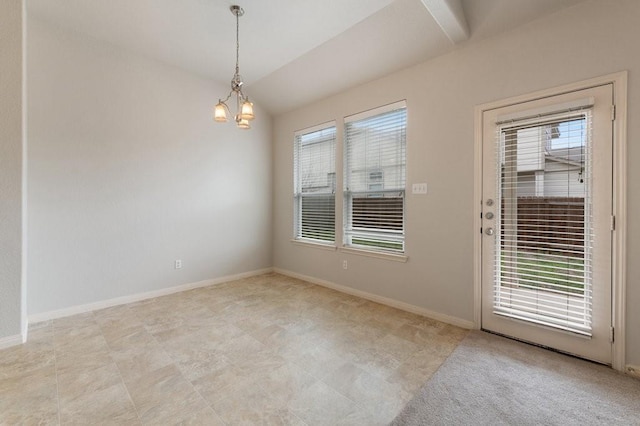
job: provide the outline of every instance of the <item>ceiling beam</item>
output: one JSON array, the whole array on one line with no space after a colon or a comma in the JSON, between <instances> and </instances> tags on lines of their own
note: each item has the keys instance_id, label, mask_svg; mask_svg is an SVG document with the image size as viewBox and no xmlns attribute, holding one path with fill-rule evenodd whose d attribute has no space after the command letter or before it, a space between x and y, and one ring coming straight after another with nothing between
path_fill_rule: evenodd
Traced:
<instances>
[{"instance_id":1,"label":"ceiling beam","mask_svg":"<svg viewBox=\"0 0 640 426\"><path fill-rule=\"evenodd\" d=\"M469 28L464 13L464 9L461 0L421 0L424 5L444 32L449 39L455 44L465 41L469 38Z\"/></svg>"}]
</instances>

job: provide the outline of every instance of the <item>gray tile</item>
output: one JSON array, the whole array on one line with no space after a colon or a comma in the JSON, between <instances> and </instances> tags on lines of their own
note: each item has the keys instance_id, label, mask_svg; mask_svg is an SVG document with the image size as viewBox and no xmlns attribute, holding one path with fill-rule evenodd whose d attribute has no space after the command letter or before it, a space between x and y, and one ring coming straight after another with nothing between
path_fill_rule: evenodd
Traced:
<instances>
[{"instance_id":1,"label":"gray tile","mask_svg":"<svg viewBox=\"0 0 640 426\"><path fill-rule=\"evenodd\" d=\"M108 387L95 388L90 391L88 390L74 398L67 398L60 401L60 419L62 424L86 425L89 424L139 424L138 417L124 384L120 382Z\"/></svg>"},{"instance_id":2,"label":"gray tile","mask_svg":"<svg viewBox=\"0 0 640 426\"><path fill-rule=\"evenodd\" d=\"M32 325L27 344L0 351L0 424L96 424L196 424L333 425L384 424L395 415L406 399L421 386L442 363L466 334L465 330L278 274L259 276Z\"/></svg>"},{"instance_id":3,"label":"gray tile","mask_svg":"<svg viewBox=\"0 0 640 426\"><path fill-rule=\"evenodd\" d=\"M174 365L170 365L144 375L128 383L127 388L142 422L146 424L161 424L171 421L183 413L202 411L209 406L195 390L191 383L185 379Z\"/></svg>"},{"instance_id":4,"label":"gray tile","mask_svg":"<svg viewBox=\"0 0 640 426\"><path fill-rule=\"evenodd\" d=\"M24 374L0 379L0 424L56 424L58 420L58 406L55 368L50 365L39 369L29 371Z\"/></svg>"},{"instance_id":5,"label":"gray tile","mask_svg":"<svg viewBox=\"0 0 640 426\"><path fill-rule=\"evenodd\" d=\"M359 405L377 417L387 422L391 421L411 398L411 394L403 390L401 386L397 384L388 382L379 377L373 375L350 363L346 363L345 365L323 380L327 384Z\"/></svg>"},{"instance_id":6,"label":"gray tile","mask_svg":"<svg viewBox=\"0 0 640 426\"><path fill-rule=\"evenodd\" d=\"M293 413L309 425L334 425L346 417L358 411L358 408L355 403L322 382L316 382L315 384L298 395L290 402L289 406Z\"/></svg>"}]
</instances>

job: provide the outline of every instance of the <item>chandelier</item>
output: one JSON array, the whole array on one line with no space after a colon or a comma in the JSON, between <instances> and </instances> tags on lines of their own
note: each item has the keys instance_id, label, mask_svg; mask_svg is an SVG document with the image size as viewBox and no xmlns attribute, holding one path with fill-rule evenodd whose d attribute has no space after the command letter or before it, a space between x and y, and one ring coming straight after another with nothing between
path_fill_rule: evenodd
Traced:
<instances>
[{"instance_id":1,"label":"chandelier","mask_svg":"<svg viewBox=\"0 0 640 426\"><path fill-rule=\"evenodd\" d=\"M236 16L236 60L235 73L231 81L231 90L225 100L220 99L214 110L214 121L219 122L227 122L230 111L229 107L227 103L231 97L235 94L237 111L235 118L236 125L242 129L249 129L251 120L255 118L253 111L253 105L249 100L248 96L245 95L242 90L243 83L241 75L239 73L239 17L244 16L244 11L239 5L232 5L230 8L231 13Z\"/></svg>"}]
</instances>

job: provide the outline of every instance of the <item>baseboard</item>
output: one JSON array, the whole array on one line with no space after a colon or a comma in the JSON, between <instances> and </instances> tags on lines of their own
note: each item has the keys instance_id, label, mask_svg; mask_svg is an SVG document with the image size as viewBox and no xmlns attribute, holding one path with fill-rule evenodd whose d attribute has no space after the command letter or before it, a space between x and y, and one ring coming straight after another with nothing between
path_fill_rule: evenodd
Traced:
<instances>
[{"instance_id":1,"label":"baseboard","mask_svg":"<svg viewBox=\"0 0 640 426\"><path fill-rule=\"evenodd\" d=\"M625 370L626 374L635 378L640 379L640 366L631 365L627 365Z\"/></svg>"},{"instance_id":2,"label":"baseboard","mask_svg":"<svg viewBox=\"0 0 640 426\"><path fill-rule=\"evenodd\" d=\"M2 338L0 338L0 349L3 349L18 345L24 343L22 334L18 334L16 335L9 336Z\"/></svg>"},{"instance_id":3,"label":"baseboard","mask_svg":"<svg viewBox=\"0 0 640 426\"><path fill-rule=\"evenodd\" d=\"M359 297L419 315L464 328L471 329L475 327L473 322L426 309L393 299L341 285L331 282L280 268L265 268L263 269L196 282L117 298L31 315L28 319L30 324L41 322L126 304L163 296L198 288L210 286L272 272L296 278L344 293ZM5 341L10 342L5 347L22 343L22 336L18 335L5 338L0 340L0 348L2 348Z\"/></svg>"},{"instance_id":4,"label":"baseboard","mask_svg":"<svg viewBox=\"0 0 640 426\"><path fill-rule=\"evenodd\" d=\"M36 314L29 316L29 323L31 324L74 315L126 304L172 294L193 289L210 286L272 272L272 268L261 269L197 282L184 284L177 286L115 298L97 302Z\"/></svg>"},{"instance_id":5,"label":"baseboard","mask_svg":"<svg viewBox=\"0 0 640 426\"><path fill-rule=\"evenodd\" d=\"M371 293L355 289L324 280L279 268L273 268L273 272L299 279L338 291L344 293L370 300L385 305L433 319L463 328L470 329L475 328L474 322L425 309L414 305Z\"/></svg>"}]
</instances>

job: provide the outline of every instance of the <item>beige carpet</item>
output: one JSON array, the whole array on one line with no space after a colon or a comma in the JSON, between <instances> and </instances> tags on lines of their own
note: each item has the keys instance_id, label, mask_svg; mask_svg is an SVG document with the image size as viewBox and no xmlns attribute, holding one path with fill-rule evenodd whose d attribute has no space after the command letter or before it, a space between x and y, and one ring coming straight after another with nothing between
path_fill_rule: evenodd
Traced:
<instances>
[{"instance_id":1,"label":"beige carpet","mask_svg":"<svg viewBox=\"0 0 640 426\"><path fill-rule=\"evenodd\" d=\"M395 419L391 425L631 425L640 425L640 380L625 376L607 367L553 352L483 332L475 331L469 334L447 360Z\"/></svg>"}]
</instances>

